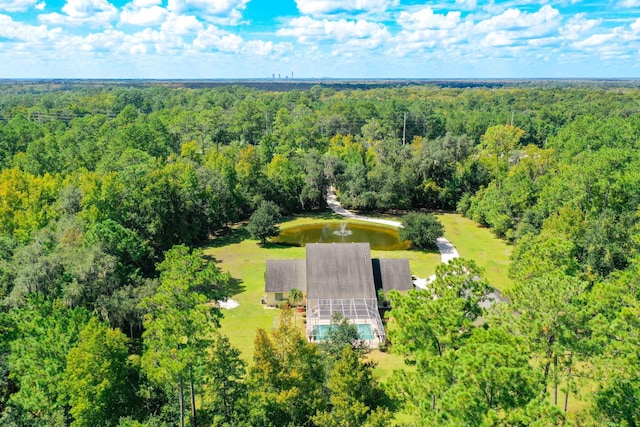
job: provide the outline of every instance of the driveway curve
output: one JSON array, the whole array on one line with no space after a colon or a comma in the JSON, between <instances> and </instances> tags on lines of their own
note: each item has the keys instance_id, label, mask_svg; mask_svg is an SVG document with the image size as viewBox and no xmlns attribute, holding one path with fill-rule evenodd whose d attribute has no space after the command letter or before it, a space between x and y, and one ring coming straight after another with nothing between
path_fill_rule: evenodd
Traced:
<instances>
[{"instance_id":1,"label":"driveway curve","mask_svg":"<svg viewBox=\"0 0 640 427\"><path fill-rule=\"evenodd\" d=\"M334 187L329 187L327 194L327 201L328 205L335 213L344 217L396 227L401 228L402 224L397 221L367 217L367 216L358 215L342 207L336 197ZM441 260L443 263L447 263L451 260L460 257L456 249L451 242L441 236L436 243L441 255ZM429 281L432 280L430 276ZM435 275L431 277L435 278Z\"/></svg>"},{"instance_id":2,"label":"driveway curve","mask_svg":"<svg viewBox=\"0 0 640 427\"><path fill-rule=\"evenodd\" d=\"M339 202L336 197L334 187L329 187L327 194L327 202L329 207L337 214L344 217L370 222L392 226L400 228L403 225L397 221L367 217L367 216L358 215L344 208ZM441 255L441 262L447 263L451 260L460 257L454 245L443 237L439 237L436 242L438 248ZM508 298L504 297L500 291L494 288L492 292L488 295L486 300L479 304L486 309L493 304L499 302L509 302ZM435 273L428 278L424 279L419 278L414 281L414 285L419 288L424 289L436 278Z\"/></svg>"}]
</instances>

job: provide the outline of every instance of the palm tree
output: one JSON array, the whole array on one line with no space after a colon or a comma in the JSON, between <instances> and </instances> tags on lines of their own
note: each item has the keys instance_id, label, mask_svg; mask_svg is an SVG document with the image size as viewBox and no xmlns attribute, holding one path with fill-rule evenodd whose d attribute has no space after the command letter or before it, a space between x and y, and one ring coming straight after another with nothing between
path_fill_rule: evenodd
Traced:
<instances>
[{"instance_id":1,"label":"palm tree","mask_svg":"<svg viewBox=\"0 0 640 427\"><path fill-rule=\"evenodd\" d=\"M304 298L304 294L300 289L296 288L292 288L289 292L289 296L288 298L289 302L293 307L297 308L302 302ZM298 323L297 322L297 310L298 309L294 310L294 324Z\"/></svg>"}]
</instances>

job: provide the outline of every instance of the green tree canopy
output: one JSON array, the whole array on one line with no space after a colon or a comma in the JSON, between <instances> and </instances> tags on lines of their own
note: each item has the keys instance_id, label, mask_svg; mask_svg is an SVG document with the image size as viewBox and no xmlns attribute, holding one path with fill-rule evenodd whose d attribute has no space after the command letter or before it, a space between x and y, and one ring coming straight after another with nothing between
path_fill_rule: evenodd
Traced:
<instances>
[{"instance_id":1,"label":"green tree canopy","mask_svg":"<svg viewBox=\"0 0 640 427\"><path fill-rule=\"evenodd\" d=\"M368 418L380 405L383 399L384 393L377 383L373 376L374 363L362 361L359 354L352 349L351 345L347 344L344 347L340 357L333 367L328 379L328 388L330 393L329 404L330 408L313 417L313 422L320 427L340 427L344 426L355 427L366 425Z\"/></svg>"},{"instance_id":2,"label":"green tree canopy","mask_svg":"<svg viewBox=\"0 0 640 427\"><path fill-rule=\"evenodd\" d=\"M214 425L224 425L228 426L239 425L246 417L247 389L245 380L246 370L246 363L241 359L239 350L232 346L227 337L217 333L211 345L208 349L204 369L204 381L206 385L202 407L209 408L213 414Z\"/></svg>"},{"instance_id":3,"label":"green tree canopy","mask_svg":"<svg viewBox=\"0 0 640 427\"><path fill-rule=\"evenodd\" d=\"M6 413L8 419L3 420L3 424L10 425L10 421L23 425L48 427L65 425L69 423L68 404L68 391L63 381L67 360L67 354L78 342L80 332L84 327L90 317L87 311L81 308L69 309L53 302L32 298L24 308L11 310L15 330L15 335L9 346L10 350L8 361L10 376L17 384L18 390L10 396L8 405L11 410Z\"/></svg>"},{"instance_id":4,"label":"green tree canopy","mask_svg":"<svg viewBox=\"0 0 640 427\"><path fill-rule=\"evenodd\" d=\"M64 385L69 395L70 412L74 419L73 426L113 426L118 424L120 417L137 414L141 403L137 393L138 389L137 385L138 368L129 357L126 336L118 330L110 329L93 317L80 333L79 341L76 347L72 348L67 355L67 364L64 376Z\"/></svg>"},{"instance_id":5,"label":"green tree canopy","mask_svg":"<svg viewBox=\"0 0 640 427\"><path fill-rule=\"evenodd\" d=\"M456 352L465 345L473 331L473 322L484 312L479 303L485 300L491 288L481 276L481 271L473 261L458 258L437 267L435 280L429 284L429 289L408 291L406 295L392 290L388 295L393 307L392 313L394 326L389 332L390 339L393 344L393 350L405 356L407 362L416 365L416 372L399 372L392 380L392 388L408 409L424 419L434 419L439 410L438 402L445 397L451 385L451 369L456 359Z\"/></svg>"},{"instance_id":6,"label":"green tree canopy","mask_svg":"<svg viewBox=\"0 0 640 427\"><path fill-rule=\"evenodd\" d=\"M410 240L413 248L432 248L436 246L436 240L444 235L444 229L442 225L434 215L427 213L409 213L402 218L402 227L399 231L399 236L401 240Z\"/></svg>"},{"instance_id":7,"label":"green tree canopy","mask_svg":"<svg viewBox=\"0 0 640 427\"><path fill-rule=\"evenodd\" d=\"M214 302L226 297L226 288L229 278L228 274L223 273L212 263L205 260L201 250L191 250L185 246L179 245L166 252L164 261L158 265L161 283L155 295L143 299L140 306L148 312L144 318L145 331L143 335L145 347L142 359L142 367L152 381L162 386L177 389L181 412L184 408L182 397L184 380L189 380L193 396L194 367L201 365L205 350L211 342L221 314ZM192 407L192 423L195 413L195 407ZM179 421L183 422L183 413ZM192 395L192 406L195 400Z\"/></svg>"},{"instance_id":8,"label":"green tree canopy","mask_svg":"<svg viewBox=\"0 0 640 427\"><path fill-rule=\"evenodd\" d=\"M292 322L292 314L289 309L282 312L280 325L270 336L262 329L258 330L255 341L254 364L250 369L248 379L250 410L250 424L267 426L296 425L308 425L312 416L325 408L326 403L323 385L325 380L324 365L321 360L321 356L316 346L308 342Z\"/></svg>"},{"instance_id":9,"label":"green tree canopy","mask_svg":"<svg viewBox=\"0 0 640 427\"><path fill-rule=\"evenodd\" d=\"M247 225L247 229L253 238L258 240L263 244L265 244L268 238L278 235L279 231L277 224L279 222L280 214L279 208L272 202L268 201L263 201L255 212L251 216Z\"/></svg>"}]
</instances>

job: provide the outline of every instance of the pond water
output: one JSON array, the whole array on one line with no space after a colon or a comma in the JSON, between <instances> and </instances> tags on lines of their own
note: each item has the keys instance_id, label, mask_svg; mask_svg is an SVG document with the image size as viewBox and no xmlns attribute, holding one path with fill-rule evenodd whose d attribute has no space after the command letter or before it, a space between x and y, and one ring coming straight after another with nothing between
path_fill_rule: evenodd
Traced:
<instances>
[{"instance_id":1,"label":"pond water","mask_svg":"<svg viewBox=\"0 0 640 427\"><path fill-rule=\"evenodd\" d=\"M373 225L335 221L337 222L330 222L311 224L287 228L283 229L278 236L273 239L273 242L298 246L304 246L308 243L336 243L369 242L373 250L405 250L409 248L411 242L407 241L400 242L397 229Z\"/></svg>"}]
</instances>

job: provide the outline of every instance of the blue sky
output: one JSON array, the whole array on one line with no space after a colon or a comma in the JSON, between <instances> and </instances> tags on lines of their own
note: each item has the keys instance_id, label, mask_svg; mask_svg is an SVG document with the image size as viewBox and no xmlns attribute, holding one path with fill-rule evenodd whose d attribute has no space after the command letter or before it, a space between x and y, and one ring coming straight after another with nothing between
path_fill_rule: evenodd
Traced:
<instances>
[{"instance_id":1,"label":"blue sky","mask_svg":"<svg viewBox=\"0 0 640 427\"><path fill-rule=\"evenodd\" d=\"M530 0L493 1L477 0L456 0L436 2L409 0L0 0L0 78L269 78L273 76L307 78L561 78L640 77L640 0L570 0L534 2Z\"/></svg>"}]
</instances>

